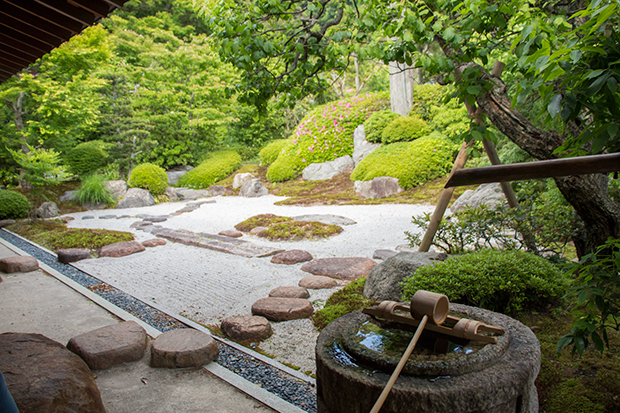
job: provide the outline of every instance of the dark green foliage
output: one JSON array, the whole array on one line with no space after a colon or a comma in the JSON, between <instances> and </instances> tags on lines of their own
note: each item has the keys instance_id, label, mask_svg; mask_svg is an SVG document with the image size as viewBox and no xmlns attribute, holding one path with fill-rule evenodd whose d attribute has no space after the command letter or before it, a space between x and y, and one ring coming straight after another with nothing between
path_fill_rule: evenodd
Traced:
<instances>
[{"instance_id":1,"label":"dark green foliage","mask_svg":"<svg viewBox=\"0 0 620 413\"><path fill-rule=\"evenodd\" d=\"M321 330L331 322L336 319L348 313L362 309L373 304L371 300L366 299L363 294L366 279L365 277L354 281L342 289L331 295L326 302L324 308L316 312L312 318L313 322L317 329Z\"/></svg>"},{"instance_id":2,"label":"dark green foliage","mask_svg":"<svg viewBox=\"0 0 620 413\"><path fill-rule=\"evenodd\" d=\"M153 195L160 195L164 193L168 185L168 177L164 169L154 164L149 163L145 163L135 167L131 172L129 177L128 184L130 187L134 187L146 189Z\"/></svg>"},{"instance_id":3,"label":"dark green foliage","mask_svg":"<svg viewBox=\"0 0 620 413\"><path fill-rule=\"evenodd\" d=\"M103 148L104 144L100 141L92 141L79 144L68 152L64 158L64 163L69 167L69 171L74 174L80 176L84 176L92 174L107 164L108 160L108 155Z\"/></svg>"},{"instance_id":4,"label":"dark green foliage","mask_svg":"<svg viewBox=\"0 0 620 413\"><path fill-rule=\"evenodd\" d=\"M366 140L373 143L381 143L382 137L382 133L386 126L392 122L392 121L397 118L402 116L389 110L383 110L385 111L374 112L364 123L364 131L366 136Z\"/></svg>"},{"instance_id":5,"label":"dark green foliage","mask_svg":"<svg viewBox=\"0 0 620 413\"><path fill-rule=\"evenodd\" d=\"M427 124L423 119L416 117L404 117L400 116L391 121L383 130L381 136L381 142L384 144L388 144L398 142L408 142L419 138L425 135L430 131Z\"/></svg>"},{"instance_id":6,"label":"dark green foliage","mask_svg":"<svg viewBox=\"0 0 620 413\"><path fill-rule=\"evenodd\" d=\"M78 201L83 204L87 203L102 204L110 204L115 203L110 192L105 187L105 178L100 175L93 174L83 178L79 190L78 188L77 197Z\"/></svg>"},{"instance_id":7,"label":"dark green foliage","mask_svg":"<svg viewBox=\"0 0 620 413\"><path fill-rule=\"evenodd\" d=\"M18 192L9 190L0 190L0 219L18 219L26 217L28 214L30 207L29 201L25 196Z\"/></svg>"},{"instance_id":8,"label":"dark green foliage","mask_svg":"<svg viewBox=\"0 0 620 413\"><path fill-rule=\"evenodd\" d=\"M269 165L274 162L282 151L284 147L289 141L285 139L278 139L268 143L264 148L260 150L258 154L259 156L261 165Z\"/></svg>"},{"instance_id":9,"label":"dark green foliage","mask_svg":"<svg viewBox=\"0 0 620 413\"><path fill-rule=\"evenodd\" d=\"M179 179L177 186L195 188L199 189L208 187L225 178L238 168L242 160L240 155L233 151L218 151L211 154L211 156L204 161L198 166L185 174Z\"/></svg>"},{"instance_id":10,"label":"dark green foliage","mask_svg":"<svg viewBox=\"0 0 620 413\"><path fill-rule=\"evenodd\" d=\"M456 149L455 145L437 133L434 133L411 142L401 142L383 146L374 151L362 160L357 166L351 176L351 180L369 181L376 177L387 176L398 178L400 186L405 189L409 189L446 174L452 166L453 153Z\"/></svg>"},{"instance_id":11,"label":"dark green foliage","mask_svg":"<svg viewBox=\"0 0 620 413\"><path fill-rule=\"evenodd\" d=\"M548 305L557 305L568 285L568 280L557 267L541 257L522 251L504 251L487 249L459 256L454 256L442 262L420 268L402 283L404 301L409 301L418 289L427 290L447 295L451 301L480 307L494 311L510 314L514 314L524 310L546 309Z\"/></svg>"}]
</instances>

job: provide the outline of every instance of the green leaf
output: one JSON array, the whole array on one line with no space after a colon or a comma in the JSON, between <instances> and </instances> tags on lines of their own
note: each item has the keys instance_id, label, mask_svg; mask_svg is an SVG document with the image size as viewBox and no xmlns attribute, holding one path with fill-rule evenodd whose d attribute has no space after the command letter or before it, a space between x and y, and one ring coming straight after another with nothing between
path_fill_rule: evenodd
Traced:
<instances>
[{"instance_id":1,"label":"green leaf","mask_svg":"<svg viewBox=\"0 0 620 413\"><path fill-rule=\"evenodd\" d=\"M603 353L604 349L604 343L599 334L595 331L594 330L591 335L593 341L596 349L600 352Z\"/></svg>"},{"instance_id":2,"label":"green leaf","mask_svg":"<svg viewBox=\"0 0 620 413\"><path fill-rule=\"evenodd\" d=\"M616 93L616 92L618 89L618 83L615 77L609 77L607 80L607 86L608 90L612 93Z\"/></svg>"},{"instance_id":3,"label":"green leaf","mask_svg":"<svg viewBox=\"0 0 620 413\"><path fill-rule=\"evenodd\" d=\"M570 58L572 59L572 63L574 64L578 62L580 59L583 53L581 50L572 50L570 53Z\"/></svg>"},{"instance_id":4,"label":"green leaf","mask_svg":"<svg viewBox=\"0 0 620 413\"><path fill-rule=\"evenodd\" d=\"M591 293L587 290L582 290L578 295L578 302L581 304L587 300L590 294Z\"/></svg>"},{"instance_id":5,"label":"green leaf","mask_svg":"<svg viewBox=\"0 0 620 413\"><path fill-rule=\"evenodd\" d=\"M551 118L555 118L558 114L560 111L562 107L562 96L561 94L557 94L551 98L548 105L547 106L547 110L551 117Z\"/></svg>"},{"instance_id":6,"label":"green leaf","mask_svg":"<svg viewBox=\"0 0 620 413\"><path fill-rule=\"evenodd\" d=\"M478 96L482 90L481 86L477 85L473 85L475 86L468 86L466 90L468 91L466 92L472 95L477 96Z\"/></svg>"},{"instance_id":7,"label":"green leaf","mask_svg":"<svg viewBox=\"0 0 620 413\"><path fill-rule=\"evenodd\" d=\"M450 27L446 28L443 34L443 38L447 41L451 41L454 39L455 35L455 31L453 27Z\"/></svg>"}]
</instances>

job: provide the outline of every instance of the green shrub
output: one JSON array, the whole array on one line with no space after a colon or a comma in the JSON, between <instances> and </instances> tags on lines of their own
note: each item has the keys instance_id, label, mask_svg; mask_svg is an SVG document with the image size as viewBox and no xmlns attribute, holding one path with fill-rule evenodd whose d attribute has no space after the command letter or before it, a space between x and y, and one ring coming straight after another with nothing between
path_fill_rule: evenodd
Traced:
<instances>
[{"instance_id":1,"label":"green shrub","mask_svg":"<svg viewBox=\"0 0 620 413\"><path fill-rule=\"evenodd\" d=\"M301 170L310 164L331 161L339 157L353 154L353 133L356 127L363 123L372 112L384 109L388 101L386 94L377 94L350 98L336 102L332 102L315 108L305 116L289 139L277 158L270 166L267 172L267 179L272 182L279 182L295 178Z\"/></svg>"},{"instance_id":2,"label":"green shrub","mask_svg":"<svg viewBox=\"0 0 620 413\"><path fill-rule=\"evenodd\" d=\"M240 165L242 160L239 154L233 151L218 151L212 153L210 157L208 158L195 168L189 171L180 178L177 185L181 187L187 187L199 189L206 188L214 184L220 180L226 177L236 170Z\"/></svg>"},{"instance_id":3,"label":"green shrub","mask_svg":"<svg viewBox=\"0 0 620 413\"><path fill-rule=\"evenodd\" d=\"M18 219L26 217L28 214L30 206L28 199L23 195L21 193L9 190L0 190L0 219Z\"/></svg>"},{"instance_id":4,"label":"green shrub","mask_svg":"<svg viewBox=\"0 0 620 413\"><path fill-rule=\"evenodd\" d=\"M64 163L68 166L71 173L80 176L84 176L92 174L101 168L107 165L108 161L108 155L104 149L104 143L100 141L91 141L89 142L81 143L69 151L64 158Z\"/></svg>"},{"instance_id":5,"label":"green shrub","mask_svg":"<svg viewBox=\"0 0 620 413\"><path fill-rule=\"evenodd\" d=\"M373 305L374 302L365 298L363 292L365 285L366 277L354 281L340 290L331 295L327 300L323 309L316 312L313 316L312 320L317 329L321 330L331 322L336 319L344 315L364 308Z\"/></svg>"},{"instance_id":6,"label":"green shrub","mask_svg":"<svg viewBox=\"0 0 620 413\"><path fill-rule=\"evenodd\" d=\"M445 98L446 94L450 91L449 87L436 84L425 84L421 85L415 85L412 96L412 108L410 112L410 116L418 116L431 123L433 117L432 108L434 106L440 106Z\"/></svg>"},{"instance_id":7,"label":"green shrub","mask_svg":"<svg viewBox=\"0 0 620 413\"><path fill-rule=\"evenodd\" d=\"M494 311L513 314L523 310L543 309L550 304L558 304L568 285L568 280L557 267L541 257L522 251L503 251L488 249L459 256L454 256L442 262L420 268L410 277L402 282L404 302L410 300L414 293L419 289L432 291L447 295L451 301L480 307Z\"/></svg>"},{"instance_id":8,"label":"green shrub","mask_svg":"<svg viewBox=\"0 0 620 413\"><path fill-rule=\"evenodd\" d=\"M105 179L102 175L93 174L82 179L80 188L78 189L77 196L77 200L81 203L110 204L114 203L111 193L105 187Z\"/></svg>"},{"instance_id":9,"label":"green shrub","mask_svg":"<svg viewBox=\"0 0 620 413\"><path fill-rule=\"evenodd\" d=\"M429 123L430 128L443 134L448 138L456 141L463 133L467 132L470 126L471 120L468 115L467 110L463 104L458 101L458 99L451 99L448 103L441 105L431 105L429 111L431 117Z\"/></svg>"},{"instance_id":10,"label":"green shrub","mask_svg":"<svg viewBox=\"0 0 620 413\"><path fill-rule=\"evenodd\" d=\"M383 130L381 135L383 144L388 144L398 142L407 142L412 141L426 135L429 131L428 125L423 119L416 117L404 117L400 116L392 120Z\"/></svg>"},{"instance_id":11,"label":"green shrub","mask_svg":"<svg viewBox=\"0 0 620 413\"><path fill-rule=\"evenodd\" d=\"M129 187L133 187L146 189L153 195L160 195L164 193L168 185L168 177L164 169L152 163L144 163L137 166L131 171L128 182Z\"/></svg>"},{"instance_id":12,"label":"green shrub","mask_svg":"<svg viewBox=\"0 0 620 413\"><path fill-rule=\"evenodd\" d=\"M258 153L261 165L269 165L273 163L277 158L282 151L284 147L288 141L285 139L278 139L268 143L265 147L261 149Z\"/></svg>"},{"instance_id":13,"label":"green shrub","mask_svg":"<svg viewBox=\"0 0 620 413\"><path fill-rule=\"evenodd\" d=\"M374 151L362 160L357 166L351 176L351 180L369 181L376 177L387 176L398 178L400 186L407 190L431 180L442 176L448 172L452 166L453 152L457 149L455 145L437 133L432 133L431 135L420 138L412 142L401 142L383 146Z\"/></svg>"},{"instance_id":14,"label":"green shrub","mask_svg":"<svg viewBox=\"0 0 620 413\"><path fill-rule=\"evenodd\" d=\"M364 123L364 131L366 136L366 140L373 143L381 143L382 137L382 133L386 126L392 122L395 119L402 116L390 110L383 110L385 111L374 112Z\"/></svg>"}]
</instances>

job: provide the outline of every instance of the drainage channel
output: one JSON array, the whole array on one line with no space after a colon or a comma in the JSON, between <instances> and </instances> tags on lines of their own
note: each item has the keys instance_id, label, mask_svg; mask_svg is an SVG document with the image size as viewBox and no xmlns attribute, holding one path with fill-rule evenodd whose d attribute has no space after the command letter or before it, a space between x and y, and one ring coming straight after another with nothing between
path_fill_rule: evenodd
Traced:
<instances>
[{"instance_id":1,"label":"drainage channel","mask_svg":"<svg viewBox=\"0 0 620 413\"><path fill-rule=\"evenodd\" d=\"M248 382L309 413L316 413L316 393L315 382L301 373L279 364L262 355L233 342L213 336L218 341L219 353L216 362L225 369L217 368L212 372L227 381L227 377L238 382ZM209 332L206 328L184 317L171 313L160 307L149 304L93 276L70 265L59 262L55 254L5 229L0 229L1 238L30 255L75 283L87 289L101 298L144 322L158 332L163 332L190 327ZM242 386L237 387L254 397L261 399ZM235 380L235 376L239 376L242 380Z\"/></svg>"}]
</instances>

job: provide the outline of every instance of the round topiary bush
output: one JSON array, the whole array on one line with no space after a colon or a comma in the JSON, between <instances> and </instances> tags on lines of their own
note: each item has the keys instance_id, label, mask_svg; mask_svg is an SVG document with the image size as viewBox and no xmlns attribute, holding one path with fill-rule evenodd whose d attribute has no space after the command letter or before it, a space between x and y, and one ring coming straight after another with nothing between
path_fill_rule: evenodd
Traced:
<instances>
[{"instance_id":1,"label":"round topiary bush","mask_svg":"<svg viewBox=\"0 0 620 413\"><path fill-rule=\"evenodd\" d=\"M278 139L270 142L263 148L258 153L261 165L269 165L274 162L282 151L284 147L288 141L285 139Z\"/></svg>"},{"instance_id":2,"label":"round topiary bush","mask_svg":"<svg viewBox=\"0 0 620 413\"><path fill-rule=\"evenodd\" d=\"M0 190L0 219L18 219L26 217L28 214L30 205L28 199L23 195L21 193L9 190Z\"/></svg>"},{"instance_id":3,"label":"round topiary bush","mask_svg":"<svg viewBox=\"0 0 620 413\"><path fill-rule=\"evenodd\" d=\"M422 119L418 117L410 116L405 117L401 116L394 119L382 130L381 141L384 144L388 144L398 142L408 142L419 138L425 135L429 132L429 128L426 122Z\"/></svg>"},{"instance_id":4,"label":"round topiary bush","mask_svg":"<svg viewBox=\"0 0 620 413\"><path fill-rule=\"evenodd\" d=\"M108 155L103 148L103 142L99 141L91 141L89 142L81 143L69 151L64 158L64 163L68 166L71 173L80 176L84 176L92 174L99 169L107 165L108 161Z\"/></svg>"},{"instance_id":5,"label":"round topiary bush","mask_svg":"<svg viewBox=\"0 0 620 413\"><path fill-rule=\"evenodd\" d=\"M486 249L459 256L453 256L445 261L419 268L412 277L403 280L403 300L408 301L418 289L427 290L447 295L451 301L479 307L498 312L514 314L522 310L543 309L550 304L557 305L568 287L568 280L558 268L543 258L528 252L517 250L500 250Z\"/></svg>"},{"instance_id":6,"label":"round topiary bush","mask_svg":"<svg viewBox=\"0 0 620 413\"><path fill-rule=\"evenodd\" d=\"M168 185L168 177L164 169L152 163L145 163L137 166L131 171L128 182L129 187L133 187L146 189L153 195L160 195L164 193Z\"/></svg>"},{"instance_id":7,"label":"round topiary bush","mask_svg":"<svg viewBox=\"0 0 620 413\"><path fill-rule=\"evenodd\" d=\"M180 177L177 186L194 188L198 189L207 188L220 180L225 178L237 169L241 165L242 159L240 155L233 151L217 151L195 168L189 171Z\"/></svg>"},{"instance_id":8,"label":"round topiary bush","mask_svg":"<svg viewBox=\"0 0 620 413\"><path fill-rule=\"evenodd\" d=\"M368 181L377 177L388 176L398 178L400 186L405 189L409 189L446 174L452 166L453 153L458 147L438 133L432 133L431 135L420 138L412 142L401 142L382 146L365 157L357 166L351 175L351 181Z\"/></svg>"},{"instance_id":9,"label":"round topiary bush","mask_svg":"<svg viewBox=\"0 0 620 413\"><path fill-rule=\"evenodd\" d=\"M373 143L381 143L382 139L382 133L386 126L392 122L395 118L402 117L400 114L387 110L383 111L375 112L364 122L364 131L366 136L366 140Z\"/></svg>"}]
</instances>

